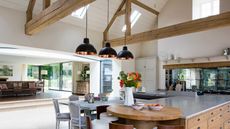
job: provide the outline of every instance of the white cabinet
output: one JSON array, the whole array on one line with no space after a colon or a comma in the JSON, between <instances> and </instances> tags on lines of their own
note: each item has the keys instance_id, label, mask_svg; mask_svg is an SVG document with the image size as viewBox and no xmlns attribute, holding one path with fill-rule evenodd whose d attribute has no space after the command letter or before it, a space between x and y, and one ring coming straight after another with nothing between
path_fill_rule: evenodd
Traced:
<instances>
[{"instance_id":1,"label":"white cabinet","mask_svg":"<svg viewBox=\"0 0 230 129\"><path fill-rule=\"evenodd\" d=\"M156 62L156 58L154 57L150 57L146 58L137 58L135 61L135 70L141 74L142 76L142 86L144 86L147 92L148 91L152 91L157 89L156 82L156 67L157 69L156 64L157 64Z\"/></svg>"}]
</instances>

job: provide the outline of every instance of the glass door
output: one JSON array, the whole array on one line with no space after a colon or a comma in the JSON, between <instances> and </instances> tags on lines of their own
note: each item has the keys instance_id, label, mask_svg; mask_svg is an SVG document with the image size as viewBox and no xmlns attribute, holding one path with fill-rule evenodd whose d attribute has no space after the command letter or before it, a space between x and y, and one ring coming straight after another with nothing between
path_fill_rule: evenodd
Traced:
<instances>
[{"instance_id":1,"label":"glass door","mask_svg":"<svg viewBox=\"0 0 230 129\"><path fill-rule=\"evenodd\" d=\"M61 86L61 90L70 91L72 91L72 63L70 62L66 63L62 63L61 72L62 72L61 81L62 85Z\"/></svg>"},{"instance_id":2,"label":"glass door","mask_svg":"<svg viewBox=\"0 0 230 129\"><path fill-rule=\"evenodd\" d=\"M51 79L47 80L48 81L44 84L48 85L49 89L56 90L60 90L60 73L61 65L59 64L51 64L49 65L51 70L50 69L51 75L50 73L50 78Z\"/></svg>"},{"instance_id":3,"label":"glass door","mask_svg":"<svg viewBox=\"0 0 230 129\"><path fill-rule=\"evenodd\" d=\"M101 93L111 93L113 91L112 88L112 61L110 60L105 60L101 62Z\"/></svg>"}]
</instances>

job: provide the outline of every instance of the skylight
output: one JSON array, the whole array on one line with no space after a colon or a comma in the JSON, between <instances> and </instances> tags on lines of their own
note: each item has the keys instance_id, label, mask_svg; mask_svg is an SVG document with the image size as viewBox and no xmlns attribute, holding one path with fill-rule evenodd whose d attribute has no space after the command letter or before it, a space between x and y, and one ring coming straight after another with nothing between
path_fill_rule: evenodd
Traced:
<instances>
[{"instance_id":1,"label":"skylight","mask_svg":"<svg viewBox=\"0 0 230 129\"><path fill-rule=\"evenodd\" d=\"M207 17L212 15L216 15L220 13L220 0L193 0L193 19L197 19Z\"/></svg>"},{"instance_id":2,"label":"skylight","mask_svg":"<svg viewBox=\"0 0 230 129\"><path fill-rule=\"evenodd\" d=\"M85 6L75 11L71 14L71 16L76 17L82 19L83 19L86 13L86 11L89 7L89 5Z\"/></svg>"},{"instance_id":3,"label":"skylight","mask_svg":"<svg viewBox=\"0 0 230 129\"><path fill-rule=\"evenodd\" d=\"M131 15L130 19L131 23L131 29L140 17L141 15L141 13L139 11L135 10ZM125 32L126 30L126 25L124 25L122 29L122 32Z\"/></svg>"}]
</instances>

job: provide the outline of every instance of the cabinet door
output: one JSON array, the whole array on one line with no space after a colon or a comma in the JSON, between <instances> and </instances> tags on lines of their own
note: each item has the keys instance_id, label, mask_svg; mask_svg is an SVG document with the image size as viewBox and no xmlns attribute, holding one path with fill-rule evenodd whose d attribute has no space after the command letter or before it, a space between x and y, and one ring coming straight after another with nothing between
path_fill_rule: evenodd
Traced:
<instances>
[{"instance_id":1,"label":"cabinet door","mask_svg":"<svg viewBox=\"0 0 230 129\"><path fill-rule=\"evenodd\" d=\"M150 59L146 59L146 65L145 63L146 69L156 69L156 59L154 58L148 58Z\"/></svg>"},{"instance_id":2,"label":"cabinet door","mask_svg":"<svg viewBox=\"0 0 230 129\"><path fill-rule=\"evenodd\" d=\"M224 123L224 129L230 129L230 120L229 120L225 122Z\"/></svg>"},{"instance_id":3,"label":"cabinet door","mask_svg":"<svg viewBox=\"0 0 230 129\"><path fill-rule=\"evenodd\" d=\"M207 122L204 122L198 125L193 126L195 127L189 128L190 129L210 129L208 128L207 127Z\"/></svg>"},{"instance_id":4,"label":"cabinet door","mask_svg":"<svg viewBox=\"0 0 230 129\"><path fill-rule=\"evenodd\" d=\"M143 59L136 59L135 64L136 71L137 70L144 71L144 70L146 67L146 61Z\"/></svg>"}]
</instances>

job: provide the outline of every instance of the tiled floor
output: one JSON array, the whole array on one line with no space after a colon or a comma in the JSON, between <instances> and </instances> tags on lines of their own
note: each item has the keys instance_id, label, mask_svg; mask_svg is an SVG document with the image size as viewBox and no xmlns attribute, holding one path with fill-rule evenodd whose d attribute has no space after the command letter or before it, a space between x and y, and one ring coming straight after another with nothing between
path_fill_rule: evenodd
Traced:
<instances>
[{"instance_id":1,"label":"tiled floor","mask_svg":"<svg viewBox=\"0 0 230 129\"><path fill-rule=\"evenodd\" d=\"M53 106L47 106L43 107L39 107L31 108L23 110L22 109L18 110L16 110L0 112L0 129L55 129L55 115ZM68 127L68 123L66 122L62 122L61 125L61 129L67 129ZM67 112L69 107L63 106L61 108L63 112Z\"/></svg>"}]
</instances>

